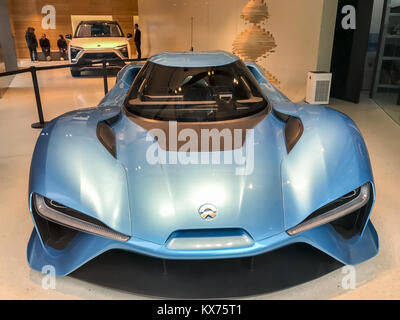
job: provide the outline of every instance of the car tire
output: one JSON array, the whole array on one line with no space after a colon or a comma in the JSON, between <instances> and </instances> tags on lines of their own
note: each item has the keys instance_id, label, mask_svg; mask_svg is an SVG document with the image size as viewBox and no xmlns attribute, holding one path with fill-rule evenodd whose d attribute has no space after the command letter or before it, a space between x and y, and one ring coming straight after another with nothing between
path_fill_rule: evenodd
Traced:
<instances>
[{"instance_id":1,"label":"car tire","mask_svg":"<svg viewBox=\"0 0 400 320\"><path fill-rule=\"evenodd\" d=\"M79 77L81 75L81 71L79 69L71 68L70 71L71 71L71 75L74 77Z\"/></svg>"}]
</instances>

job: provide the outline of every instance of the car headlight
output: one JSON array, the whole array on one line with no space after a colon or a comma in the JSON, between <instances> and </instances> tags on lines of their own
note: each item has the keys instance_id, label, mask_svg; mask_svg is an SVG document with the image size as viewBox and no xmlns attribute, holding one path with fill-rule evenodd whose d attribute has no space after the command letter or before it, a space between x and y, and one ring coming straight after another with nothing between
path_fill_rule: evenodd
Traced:
<instances>
[{"instance_id":1,"label":"car headlight","mask_svg":"<svg viewBox=\"0 0 400 320\"><path fill-rule=\"evenodd\" d=\"M71 229L88 233L124 242L128 241L130 237L115 231L111 229L96 219L74 210L54 201L37 194L33 194L33 203L37 214L44 219Z\"/></svg>"},{"instance_id":2,"label":"car headlight","mask_svg":"<svg viewBox=\"0 0 400 320\"><path fill-rule=\"evenodd\" d=\"M310 229L332 222L350 215L363 207L368 203L370 199L371 187L370 183L368 183L349 193L311 214L308 218L298 225L288 230L287 232L291 237Z\"/></svg>"},{"instance_id":3,"label":"car headlight","mask_svg":"<svg viewBox=\"0 0 400 320\"><path fill-rule=\"evenodd\" d=\"M71 46L70 49L71 60L75 61L77 56L83 49L83 48L75 46Z\"/></svg>"},{"instance_id":4,"label":"car headlight","mask_svg":"<svg viewBox=\"0 0 400 320\"><path fill-rule=\"evenodd\" d=\"M123 57L124 56L126 58L128 58L128 49L127 45L123 45L121 46L115 47L115 50L119 51Z\"/></svg>"}]
</instances>

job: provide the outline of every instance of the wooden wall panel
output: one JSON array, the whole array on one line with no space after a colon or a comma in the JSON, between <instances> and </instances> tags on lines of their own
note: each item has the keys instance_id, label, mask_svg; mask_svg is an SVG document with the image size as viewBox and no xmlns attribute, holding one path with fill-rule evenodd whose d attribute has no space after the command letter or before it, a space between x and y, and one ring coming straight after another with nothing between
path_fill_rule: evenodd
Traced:
<instances>
[{"instance_id":1,"label":"wooden wall panel","mask_svg":"<svg viewBox=\"0 0 400 320\"><path fill-rule=\"evenodd\" d=\"M114 20L119 22L125 34L129 33L133 33L133 16L138 14L138 0L103 0L100 2L97 0L49 0L8 0L11 25L15 42L18 59L29 58L29 52L26 45L25 38L26 29L30 26L35 28L35 33L38 40L44 32L50 40L52 50L57 50L57 41L60 34L68 34L72 31L70 15L112 15ZM43 30L41 24L43 16L41 12L42 7L49 4L53 5L56 9L56 30ZM135 53L136 51L131 40L131 47Z\"/></svg>"}]
</instances>

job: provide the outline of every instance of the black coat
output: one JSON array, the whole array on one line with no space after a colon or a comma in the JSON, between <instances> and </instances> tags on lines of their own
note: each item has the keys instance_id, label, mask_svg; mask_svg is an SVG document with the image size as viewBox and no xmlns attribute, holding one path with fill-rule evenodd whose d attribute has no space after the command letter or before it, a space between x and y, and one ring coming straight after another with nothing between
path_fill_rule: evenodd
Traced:
<instances>
[{"instance_id":1,"label":"black coat","mask_svg":"<svg viewBox=\"0 0 400 320\"><path fill-rule=\"evenodd\" d=\"M63 49L67 50L66 49L68 48L68 44L67 44L66 40L62 39L60 39L57 41L57 45L60 50Z\"/></svg>"},{"instance_id":2,"label":"black coat","mask_svg":"<svg viewBox=\"0 0 400 320\"><path fill-rule=\"evenodd\" d=\"M37 48L38 47L38 43L35 34L31 32L26 32L25 37L28 48L33 49Z\"/></svg>"},{"instance_id":3,"label":"black coat","mask_svg":"<svg viewBox=\"0 0 400 320\"><path fill-rule=\"evenodd\" d=\"M134 36L134 42L140 44L141 42L141 31L138 29L137 29Z\"/></svg>"},{"instance_id":4,"label":"black coat","mask_svg":"<svg viewBox=\"0 0 400 320\"><path fill-rule=\"evenodd\" d=\"M39 41L41 48L49 49L50 47L50 42L47 38L43 39L42 37Z\"/></svg>"}]
</instances>

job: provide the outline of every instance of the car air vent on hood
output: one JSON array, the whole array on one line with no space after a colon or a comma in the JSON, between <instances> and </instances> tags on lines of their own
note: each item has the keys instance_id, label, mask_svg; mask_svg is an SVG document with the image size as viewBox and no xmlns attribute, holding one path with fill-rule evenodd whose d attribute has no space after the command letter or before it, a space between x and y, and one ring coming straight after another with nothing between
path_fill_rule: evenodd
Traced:
<instances>
[{"instance_id":1,"label":"car air vent on hood","mask_svg":"<svg viewBox=\"0 0 400 320\"><path fill-rule=\"evenodd\" d=\"M119 117L120 116L117 116L112 118L98 123L97 128L97 136L99 140L103 145L110 153L115 159L116 157L116 141L115 134L111 126Z\"/></svg>"},{"instance_id":2,"label":"car air vent on hood","mask_svg":"<svg viewBox=\"0 0 400 320\"><path fill-rule=\"evenodd\" d=\"M288 154L290 152L302 136L304 130L303 125L300 119L296 117L282 113L276 110L274 110L274 114L275 116L286 124L284 129L285 139Z\"/></svg>"},{"instance_id":3,"label":"car air vent on hood","mask_svg":"<svg viewBox=\"0 0 400 320\"><path fill-rule=\"evenodd\" d=\"M290 117L288 121L286 122L285 131L285 138L287 150L289 154L293 148L302 136L304 128L302 123L300 119L294 117Z\"/></svg>"}]
</instances>

